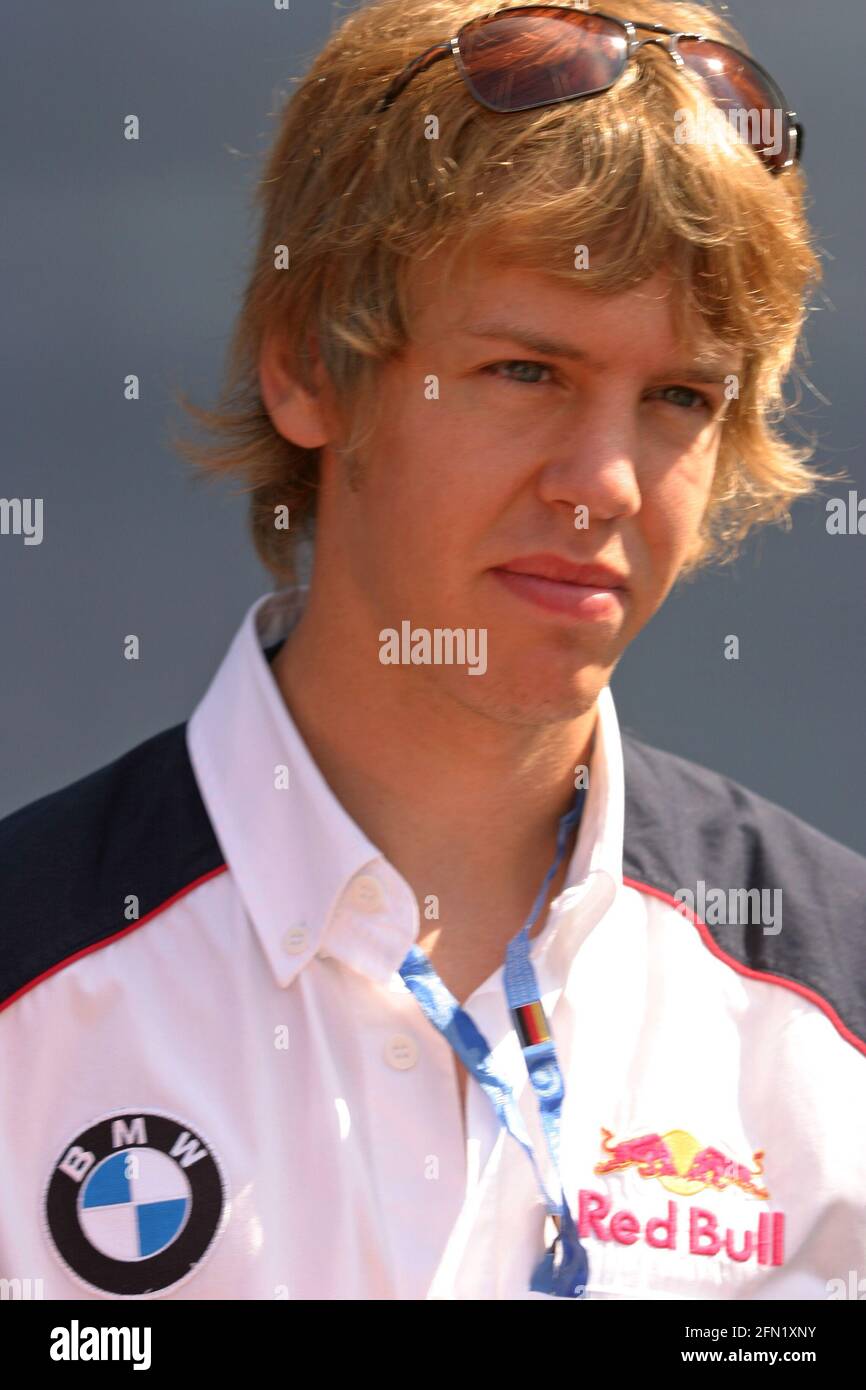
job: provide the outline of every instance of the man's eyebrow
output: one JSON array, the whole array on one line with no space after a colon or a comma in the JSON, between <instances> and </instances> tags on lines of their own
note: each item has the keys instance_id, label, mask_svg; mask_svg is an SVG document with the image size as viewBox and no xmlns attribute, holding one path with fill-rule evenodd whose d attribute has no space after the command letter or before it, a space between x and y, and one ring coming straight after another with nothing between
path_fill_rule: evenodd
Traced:
<instances>
[{"instance_id":1,"label":"man's eyebrow","mask_svg":"<svg viewBox=\"0 0 866 1390\"><path fill-rule=\"evenodd\" d=\"M464 326L462 331L473 337L509 339L543 355L556 356L587 363L600 371L604 364L594 362L590 353L564 340L551 337L525 326L503 321L489 321ZM719 357L709 351L699 354L693 361L668 367L657 373L658 378L677 377L709 383L719 383L739 371L739 364L728 357Z\"/></svg>"}]
</instances>

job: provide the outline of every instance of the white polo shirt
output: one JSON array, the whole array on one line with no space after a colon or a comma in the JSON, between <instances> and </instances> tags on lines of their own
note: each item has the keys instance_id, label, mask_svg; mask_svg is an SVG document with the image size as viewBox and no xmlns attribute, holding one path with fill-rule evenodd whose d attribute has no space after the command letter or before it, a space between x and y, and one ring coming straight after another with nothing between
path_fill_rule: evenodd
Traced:
<instances>
[{"instance_id":1,"label":"white polo shirt","mask_svg":"<svg viewBox=\"0 0 866 1390\"><path fill-rule=\"evenodd\" d=\"M424 1015L396 971L418 934L419 908L408 886L341 806L314 763L279 693L265 651L289 631L303 598L283 591L256 602L190 723L154 737L107 767L0 824L4 972L0 1048L0 1279L41 1279L45 1298L342 1299L524 1299L544 1246L545 1216L529 1162L470 1080L463 1133L453 1051ZM565 1079L562 1180L589 1257L589 1298L825 1298L850 1269L866 1269L866 1132L861 1111L866 1071L861 943L866 861L725 778L620 735L610 689L601 692L587 800L566 883L531 951ZM494 1068L511 1082L543 1168L545 1147L498 969L464 1004L492 1047ZM711 922L706 888L783 894L783 923ZM692 884L697 894L687 915L674 895Z\"/></svg>"}]
</instances>

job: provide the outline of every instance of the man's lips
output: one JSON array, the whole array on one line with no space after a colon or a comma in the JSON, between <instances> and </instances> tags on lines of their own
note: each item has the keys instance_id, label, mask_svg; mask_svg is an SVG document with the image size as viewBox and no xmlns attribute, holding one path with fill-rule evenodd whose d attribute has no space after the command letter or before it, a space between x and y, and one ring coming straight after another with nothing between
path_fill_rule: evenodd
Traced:
<instances>
[{"instance_id":1,"label":"man's lips","mask_svg":"<svg viewBox=\"0 0 866 1390\"><path fill-rule=\"evenodd\" d=\"M515 595L543 609L586 621L614 617L622 611L626 588L625 576L610 567L597 564L581 565L553 554L537 554L512 560L492 570L498 581Z\"/></svg>"}]
</instances>

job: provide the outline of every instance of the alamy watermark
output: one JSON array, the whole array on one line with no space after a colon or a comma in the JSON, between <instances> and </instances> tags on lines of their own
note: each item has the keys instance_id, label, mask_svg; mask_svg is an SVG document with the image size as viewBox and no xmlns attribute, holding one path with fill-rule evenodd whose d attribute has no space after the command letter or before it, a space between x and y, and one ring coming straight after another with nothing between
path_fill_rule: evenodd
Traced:
<instances>
[{"instance_id":1,"label":"alamy watermark","mask_svg":"<svg viewBox=\"0 0 866 1390\"><path fill-rule=\"evenodd\" d=\"M40 1300L44 1299L44 1282L42 1278L24 1277L26 1278L0 1278L0 1301L19 1301Z\"/></svg>"},{"instance_id":2,"label":"alamy watermark","mask_svg":"<svg viewBox=\"0 0 866 1390\"><path fill-rule=\"evenodd\" d=\"M846 498L839 497L829 498L825 505L827 515L825 524L827 533L831 535L866 535L866 497L860 498L856 490L849 490Z\"/></svg>"},{"instance_id":3,"label":"alamy watermark","mask_svg":"<svg viewBox=\"0 0 866 1390\"><path fill-rule=\"evenodd\" d=\"M0 535L11 535L24 536L24 545L38 545L42 543L43 535L43 498L0 498Z\"/></svg>"},{"instance_id":4,"label":"alamy watermark","mask_svg":"<svg viewBox=\"0 0 866 1390\"><path fill-rule=\"evenodd\" d=\"M382 664L417 665L452 665L467 666L469 675L483 675L487 668L487 630L483 628L437 628L433 629L413 628L410 621L402 620L399 631L390 627L379 632L379 659Z\"/></svg>"},{"instance_id":5,"label":"alamy watermark","mask_svg":"<svg viewBox=\"0 0 866 1390\"><path fill-rule=\"evenodd\" d=\"M148 1370L151 1365L151 1343L152 1331L150 1327L139 1327L81 1326L77 1319L73 1319L70 1326L55 1326L51 1332L50 1358L55 1361L132 1361L134 1370Z\"/></svg>"},{"instance_id":6,"label":"alamy watermark","mask_svg":"<svg viewBox=\"0 0 866 1390\"><path fill-rule=\"evenodd\" d=\"M761 148L767 154L777 155L782 151L786 128L784 112L778 108L750 108L730 107L725 109L709 105L696 110L677 109L674 114L675 129L674 138L676 144L701 144L711 146L723 143L744 143Z\"/></svg>"},{"instance_id":7,"label":"alamy watermark","mask_svg":"<svg viewBox=\"0 0 866 1390\"><path fill-rule=\"evenodd\" d=\"M828 1301L843 1300L862 1301L866 1300L866 1277L862 1277L857 1270L848 1270L847 1280L840 1277L830 1279L826 1282L825 1289Z\"/></svg>"},{"instance_id":8,"label":"alamy watermark","mask_svg":"<svg viewBox=\"0 0 866 1390\"><path fill-rule=\"evenodd\" d=\"M734 888L727 889L708 887L704 880L698 880L694 891L690 888L678 888L673 896L676 902L685 910L707 925L761 925L764 935L777 935L782 929L782 889Z\"/></svg>"}]
</instances>

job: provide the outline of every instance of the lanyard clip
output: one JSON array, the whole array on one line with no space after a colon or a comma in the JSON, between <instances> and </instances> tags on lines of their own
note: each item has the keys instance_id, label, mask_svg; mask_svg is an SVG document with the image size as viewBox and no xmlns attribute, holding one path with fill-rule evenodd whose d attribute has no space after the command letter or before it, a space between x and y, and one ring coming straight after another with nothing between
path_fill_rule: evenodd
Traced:
<instances>
[{"instance_id":1,"label":"lanyard clip","mask_svg":"<svg viewBox=\"0 0 866 1390\"><path fill-rule=\"evenodd\" d=\"M530 1287L530 1292L539 1292L567 1298L585 1298L588 1275L588 1259L570 1216L563 1222L560 1215L549 1213L558 1231L550 1246L533 1272Z\"/></svg>"}]
</instances>

